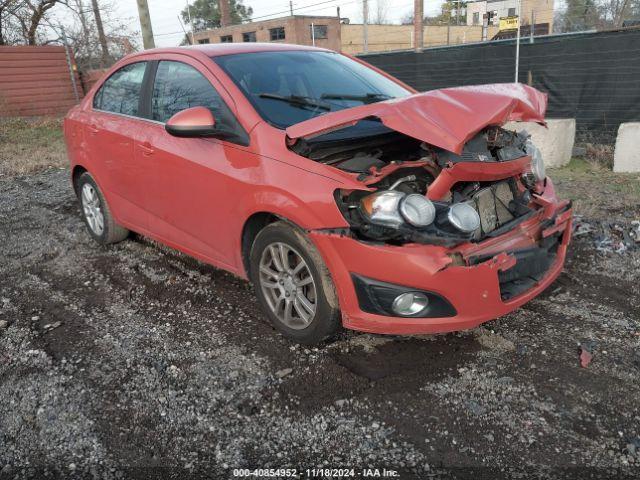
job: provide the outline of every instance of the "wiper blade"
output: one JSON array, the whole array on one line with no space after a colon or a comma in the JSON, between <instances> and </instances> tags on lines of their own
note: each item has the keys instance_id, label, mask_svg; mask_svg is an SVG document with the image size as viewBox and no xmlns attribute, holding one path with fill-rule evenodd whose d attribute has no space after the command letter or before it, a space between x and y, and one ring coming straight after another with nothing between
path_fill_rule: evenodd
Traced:
<instances>
[{"instance_id":1,"label":"wiper blade","mask_svg":"<svg viewBox=\"0 0 640 480\"><path fill-rule=\"evenodd\" d=\"M380 93L368 93L364 95L355 95L341 94L328 93L321 95L321 99L345 100L358 101L365 103L374 103L383 100L392 98L391 96L386 94Z\"/></svg>"},{"instance_id":2,"label":"wiper blade","mask_svg":"<svg viewBox=\"0 0 640 480\"><path fill-rule=\"evenodd\" d=\"M275 94L265 93L260 93L258 96L262 98L266 98L276 100L287 102L293 106L297 106L302 108L309 107L317 108L325 110L331 110L330 106L323 103L317 102L313 100L306 97L296 95L284 96L279 95Z\"/></svg>"}]
</instances>

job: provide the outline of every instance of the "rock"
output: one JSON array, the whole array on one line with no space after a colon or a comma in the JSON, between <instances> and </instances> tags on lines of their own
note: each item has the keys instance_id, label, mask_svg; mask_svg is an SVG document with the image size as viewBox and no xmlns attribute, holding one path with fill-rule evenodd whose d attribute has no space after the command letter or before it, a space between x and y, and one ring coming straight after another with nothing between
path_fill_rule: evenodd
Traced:
<instances>
[{"instance_id":1,"label":"rock","mask_svg":"<svg viewBox=\"0 0 640 480\"><path fill-rule=\"evenodd\" d=\"M61 326L62 324L62 322L58 321L52 324L48 324L44 325L43 329L46 330L53 330Z\"/></svg>"},{"instance_id":2,"label":"rock","mask_svg":"<svg viewBox=\"0 0 640 480\"><path fill-rule=\"evenodd\" d=\"M613 172L640 172L640 153L637 148L637 140L640 130L640 122L631 122L629 123L623 123L619 125L614 154L614 161Z\"/></svg>"},{"instance_id":3,"label":"rock","mask_svg":"<svg viewBox=\"0 0 640 480\"><path fill-rule=\"evenodd\" d=\"M467 407L470 411L473 414L477 416L484 415L482 414L486 413L486 408L481 405L475 401L473 400L472 400L467 402Z\"/></svg>"},{"instance_id":4,"label":"rock","mask_svg":"<svg viewBox=\"0 0 640 480\"><path fill-rule=\"evenodd\" d=\"M531 135L532 142L541 150L544 163L547 167L560 167L569 163L574 145L576 129L576 120L572 118L565 118L561 119L546 119L547 123L547 127L542 126L534 122L510 122L505 125L505 128L518 131L525 130Z\"/></svg>"},{"instance_id":5,"label":"rock","mask_svg":"<svg viewBox=\"0 0 640 480\"><path fill-rule=\"evenodd\" d=\"M500 352L505 352L514 351L515 347L514 343L507 339L501 336L484 329L481 329L480 333L476 337L477 340L483 347Z\"/></svg>"},{"instance_id":6,"label":"rock","mask_svg":"<svg viewBox=\"0 0 640 480\"><path fill-rule=\"evenodd\" d=\"M8 328L9 324L8 321L4 320L0 320L0 330L4 330L4 329Z\"/></svg>"},{"instance_id":7,"label":"rock","mask_svg":"<svg viewBox=\"0 0 640 480\"><path fill-rule=\"evenodd\" d=\"M339 399L334 402L335 406L339 408L343 408L348 402L348 400L344 399Z\"/></svg>"},{"instance_id":8,"label":"rock","mask_svg":"<svg viewBox=\"0 0 640 480\"><path fill-rule=\"evenodd\" d=\"M276 372L276 374L275 374L277 378L282 378L292 373L294 369L290 368L286 368Z\"/></svg>"}]
</instances>

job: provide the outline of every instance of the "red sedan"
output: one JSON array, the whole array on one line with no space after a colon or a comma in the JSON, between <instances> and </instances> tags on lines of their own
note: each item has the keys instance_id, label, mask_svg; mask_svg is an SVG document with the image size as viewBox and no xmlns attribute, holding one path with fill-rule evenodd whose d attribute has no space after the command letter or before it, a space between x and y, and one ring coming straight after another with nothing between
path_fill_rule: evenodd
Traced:
<instances>
[{"instance_id":1,"label":"red sedan","mask_svg":"<svg viewBox=\"0 0 640 480\"><path fill-rule=\"evenodd\" d=\"M133 230L251 281L264 311L276 328L297 342L314 343L331 336L340 326L368 332L395 334L431 333L465 329L507 313L539 294L561 273L570 236L571 205L556 198L552 181L545 176L543 158L525 131L515 132L502 127L508 120L544 122L547 96L527 86L510 84L447 89L421 93L357 59L322 49L290 45L253 43L150 50L129 56L117 63L64 120L73 181L90 235L101 245L121 241Z\"/></svg>"}]
</instances>

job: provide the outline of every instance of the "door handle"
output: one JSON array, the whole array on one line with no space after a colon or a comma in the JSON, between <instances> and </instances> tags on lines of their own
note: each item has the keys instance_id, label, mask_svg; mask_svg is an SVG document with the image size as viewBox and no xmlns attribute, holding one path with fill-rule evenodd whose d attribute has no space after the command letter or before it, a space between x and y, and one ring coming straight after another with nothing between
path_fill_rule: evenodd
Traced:
<instances>
[{"instance_id":1,"label":"door handle","mask_svg":"<svg viewBox=\"0 0 640 480\"><path fill-rule=\"evenodd\" d=\"M99 129L93 124L88 127L89 132L93 135L97 134L99 131Z\"/></svg>"},{"instance_id":2,"label":"door handle","mask_svg":"<svg viewBox=\"0 0 640 480\"><path fill-rule=\"evenodd\" d=\"M139 144L139 148L143 151L143 155L147 155L147 156L152 154L156 151L155 150L149 142L144 142Z\"/></svg>"}]
</instances>

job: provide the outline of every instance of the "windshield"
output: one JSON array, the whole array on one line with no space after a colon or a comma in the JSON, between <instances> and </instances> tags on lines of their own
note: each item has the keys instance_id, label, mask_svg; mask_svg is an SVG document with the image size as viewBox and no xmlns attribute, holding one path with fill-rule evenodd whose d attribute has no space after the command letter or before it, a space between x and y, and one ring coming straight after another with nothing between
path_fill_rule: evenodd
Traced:
<instances>
[{"instance_id":1,"label":"windshield","mask_svg":"<svg viewBox=\"0 0 640 480\"><path fill-rule=\"evenodd\" d=\"M212 58L239 87L264 119L278 128L286 128L292 125L328 112L340 110L355 106L408 95L412 93L398 84L373 70L345 56L331 52L305 51L250 53L219 56Z\"/></svg>"}]
</instances>

